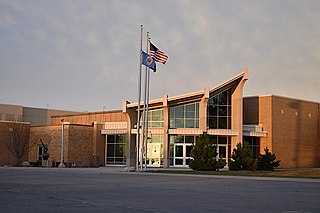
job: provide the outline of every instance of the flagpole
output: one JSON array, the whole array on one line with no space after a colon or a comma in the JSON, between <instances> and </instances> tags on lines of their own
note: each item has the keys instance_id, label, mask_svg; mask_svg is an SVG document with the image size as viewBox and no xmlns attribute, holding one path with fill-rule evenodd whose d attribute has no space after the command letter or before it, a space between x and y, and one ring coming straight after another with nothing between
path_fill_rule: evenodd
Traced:
<instances>
[{"instance_id":1,"label":"flagpole","mask_svg":"<svg viewBox=\"0 0 320 213\"><path fill-rule=\"evenodd\" d=\"M149 68L146 68L145 76L144 91L144 96L143 111L142 118L143 116L142 129L142 135L140 147L141 147L140 163L140 167L141 171L143 170L143 166L144 160L143 161L144 149L144 143L145 139L146 135L145 137L146 117L146 89L147 73L147 69Z\"/></svg>"},{"instance_id":2,"label":"flagpole","mask_svg":"<svg viewBox=\"0 0 320 213\"><path fill-rule=\"evenodd\" d=\"M140 28L140 54L139 52L140 58L140 64L138 84L138 104L137 126L136 144L136 171L139 171L139 163L140 139L140 111L141 93L141 82L142 64L142 43L143 29L143 25L141 25Z\"/></svg>"},{"instance_id":3,"label":"flagpole","mask_svg":"<svg viewBox=\"0 0 320 213\"><path fill-rule=\"evenodd\" d=\"M143 116L143 134L141 148L141 156L140 158L142 163L140 166L141 170L143 170L144 165L142 165L143 163L143 156L145 153L146 147L147 149L145 141L147 140L148 135L147 131L148 127L147 118L148 114L147 107L147 91L148 75L149 69L150 68L146 67L145 77L144 94L144 99ZM148 52L148 46L149 32L147 32L147 51L145 52ZM145 154L145 164L146 162L146 158L147 156ZM146 165L145 166L146 168Z\"/></svg>"},{"instance_id":4,"label":"flagpole","mask_svg":"<svg viewBox=\"0 0 320 213\"><path fill-rule=\"evenodd\" d=\"M150 82L149 84L150 80L150 69L148 69L147 76L147 93L146 110L146 125L145 129L146 133L145 146L146 147L145 150L145 157L146 155L145 162L145 171L147 168L147 154L148 138L148 112L149 94L150 89L149 88Z\"/></svg>"},{"instance_id":5,"label":"flagpole","mask_svg":"<svg viewBox=\"0 0 320 213\"><path fill-rule=\"evenodd\" d=\"M147 74L146 72L147 77L146 84L146 118L145 116L146 121L146 125L145 129L146 133L145 144L145 172L147 169L147 157L148 139L148 111L149 95L149 91L150 73L150 69L147 69ZM150 55L149 38L150 40L149 33L149 32L147 32L147 54Z\"/></svg>"}]
</instances>

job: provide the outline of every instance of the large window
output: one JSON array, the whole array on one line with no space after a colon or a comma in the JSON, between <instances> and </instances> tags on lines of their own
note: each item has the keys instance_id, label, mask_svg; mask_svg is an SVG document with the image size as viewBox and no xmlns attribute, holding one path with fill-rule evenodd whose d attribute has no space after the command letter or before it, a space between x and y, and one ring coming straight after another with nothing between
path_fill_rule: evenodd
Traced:
<instances>
[{"instance_id":1,"label":"large window","mask_svg":"<svg viewBox=\"0 0 320 213\"><path fill-rule=\"evenodd\" d=\"M106 164L109 165L125 165L126 159L126 152L125 135L107 135L106 150Z\"/></svg>"},{"instance_id":2,"label":"large window","mask_svg":"<svg viewBox=\"0 0 320 213\"><path fill-rule=\"evenodd\" d=\"M258 158L258 157L260 153L260 138L256 137L244 136L243 141L246 142L249 148L252 152L253 156L254 159Z\"/></svg>"},{"instance_id":3,"label":"large window","mask_svg":"<svg viewBox=\"0 0 320 213\"><path fill-rule=\"evenodd\" d=\"M170 109L170 128L199 128L199 103L194 103L190 104L178 106L172 107Z\"/></svg>"},{"instance_id":4,"label":"large window","mask_svg":"<svg viewBox=\"0 0 320 213\"><path fill-rule=\"evenodd\" d=\"M151 128L163 128L164 126L164 114L163 109L157 109L155 110L149 110L148 113L148 127ZM143 121L143 117L141 114L141 124Z\"/></svg>"},{"instance_id":5,"label":"large window","mask_svg":"<svg viewBox=\"0 0 320 213\"><path fill-rule=\"evenodd\" d=\"M231 90L229 89L224 91L209 98L209 99L207 107L207 128L210 129L231 129Z\"/></svg>"},{"instance_id":6,"label":"large window","mask_svg":"<svg viewBox=\"0 0 320 213\"><path fill-rule=\"evenodd\" d=\"M192 158L191 155L191 151L198 137L196 136L191 136L175 135L171 135L170 138L170 166L179 166L184 167L188 166Z\"/></svg>"},{"instance_id":7,"label":"large window","mask_svg":"<svg viewBox=\"0 0 320 213\"><path fill-rule=\"evenodd\" d=\"M222 136L210 135L209 134L209 139L211 143L217 146L217 150L218 158L222 158L222 160L226 162L226 167L228 167L232 153L231 146L231 137Z\"/></svg>"}]
</instances>

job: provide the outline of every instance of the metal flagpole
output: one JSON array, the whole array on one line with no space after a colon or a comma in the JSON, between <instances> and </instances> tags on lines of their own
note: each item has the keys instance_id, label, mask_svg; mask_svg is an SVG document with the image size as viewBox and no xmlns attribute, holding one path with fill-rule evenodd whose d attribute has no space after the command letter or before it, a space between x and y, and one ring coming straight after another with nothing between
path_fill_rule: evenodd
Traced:
<instances>
[{"instance_id":1,"label":"metal flagpole","mask_svg":"<svg viewBox=\"0 0 320 213\"><path fill-rule=\"evenodd\" d=\"M142 172L143 168L143 158L145 153L144 148L145 150L145 138L147 138L146 127L148 124L146 123L147 111L147 106L146 108L147 102L147 85L148 77L147 72L148 74L149 69L150 68L146 67L145 77L144 94L144 98L143 115L143 133L141 147L141 153L140 160L141 158L141 163L140 168ZM147 53L148 51L148 42L149 32L147 32Z\"/></svg>"},{"instance_id":2,"label":"metal flagpole","mask_svg":"<svg viewBox=\"0 0 320 213\"><path fill-rule=\"evenodd\" d=\"M145 130L146 134L145 139L145 170L147 170L147 158L148 138L148 111L149 95L149 91L150 73L150 69L148 69L146 74L147 78L146 83L146 114L145 118L146 122ZM147 51L148 55L150 55L149 36L149 32L147 32Z\"/></svg>"},{"instance_id":3,"label":"metal flagpole","mask_svg":"<svg viewBox=\"0 0 320 213\"><path fill-rule=\"evenodd\" d=\"M145 139L145 157L146 155L145 160L145 171L147 168L147 156L148 152L147 154L148 140L148 111L149 95L150 73L150 69L148 69L147 76L147 93L146 110L146 125L145 130L146 134Z\"/></svg>"},{"instance_id":4,"label":"metal flagpole","mask_svg":"<svg viewBox=\"0 0 320 213\"><path fill-rule=\"evenodd\" d=\"M140 28L141 33L140 42L140 65L138 85L138 103L137 128L136 145L136 171L139 171L139 155L140 147L139 149L140 143L140 111L141 93L141 82L142 64L142 43L143 29L143 25L141 25Z\"/></svg>"},{"instance_id":5,"label":"metal flagpole","mask_svg":"<svg viewBox=\"0 0 320 213\"><path fill-rule=\"evenodd\" d=\"M145 106L146 101L144 97L143 109L142 116L142 121L143 119L142 124L142 135L140 145L140 168L141 172L143 168L143 157L144 151L143 146L144 146L145 130L145 114L146 104ZM144 95L145 97L145 92L146 88L144 85ZM145 80L147 76L145 74ZM147 68L146 69L147 71Z\"/></svg>"}]
</instances>

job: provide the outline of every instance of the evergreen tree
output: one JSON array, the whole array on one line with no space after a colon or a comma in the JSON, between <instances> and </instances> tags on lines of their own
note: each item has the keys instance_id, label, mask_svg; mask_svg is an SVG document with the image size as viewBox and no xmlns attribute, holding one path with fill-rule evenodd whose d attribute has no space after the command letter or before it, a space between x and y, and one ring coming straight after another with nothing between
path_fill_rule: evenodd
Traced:
<instances>
[{"instance_id":1,"label":"evergreen tree","mask_svg":"<svg viewBox=\"0 0 320 213\"><path fill-rule=\"evenodd\" d=\"M209 141L209 136L205 133L200 136L195 145L191 151L191 155L193 158L189 164L189 167L194 170L203 171L216 171L224 167L226 163L222 161L222 159L217 160L217 147Z\"/></svg>"},{"instance_id":2,"label":"evergreen tree","mask_svg":"<svg viewBox=\"0 0 320 213\"><path fill-rule=\"evenodd\" d=\"M231 157L232 159L230 163L230 170L256 170L256 163L254 159L253 160L253 155L246 142L242 143L244 144L238 143L237 145L235 149L234 149Z\"/></svg>"},{"instance_id":3,"label":"evergreen tree","mask_svg":"<svg viewBox=\"0 0 320 213\"><path fill-rule=\"evenodd\" d=\"M267 146L264 150L265 152L265 154L259 154L258 158L257 167L258 165L258 170L273 170L280 165L280 160L276 160L276 155L271 153L268 148Z\"/></svg>"}]
</instances>

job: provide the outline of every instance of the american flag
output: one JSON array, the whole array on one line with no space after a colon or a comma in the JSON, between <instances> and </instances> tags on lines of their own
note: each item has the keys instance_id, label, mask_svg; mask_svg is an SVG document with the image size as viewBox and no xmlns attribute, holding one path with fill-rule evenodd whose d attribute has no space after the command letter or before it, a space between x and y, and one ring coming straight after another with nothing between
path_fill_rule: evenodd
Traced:
<instances>
[{"instance_id":1,"label":"american flag","mask_svg":"<svg viewBox=\"0 0 320 213\"><path fill-rule=\"evenodd\" d=\"M154 45L150 42L150 56L157 62L159 62L165 64L168 58L168 57L165 53L160 50Z\"/></svg>"}]
</instances>

